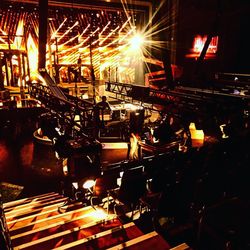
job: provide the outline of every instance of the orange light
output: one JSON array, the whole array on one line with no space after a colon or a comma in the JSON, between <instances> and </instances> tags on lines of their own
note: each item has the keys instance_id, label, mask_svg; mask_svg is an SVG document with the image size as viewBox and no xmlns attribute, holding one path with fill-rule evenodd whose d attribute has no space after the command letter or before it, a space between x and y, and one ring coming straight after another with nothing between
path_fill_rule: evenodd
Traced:
<instances>
[{"instance_id":1,"label":"orange light","mask_svg":"<svg viewBox=\"0 0 250 250\"><path fill-rule=\"evenodd\" d=\"M197 130L195 124L196 123L190 123L189 128L191 135L192 147L202 147L204 143L204 134L203 130Z\"/></svg>"},{"instance_id":2,"label":"orange light","mask_svg":"<svg viewBox=\"0 0 250 250\"><path fill-rule=\"evenodd\" d=\"M96 209L95 211L91 212L88 213L88 216L93 219L100 220L106 219L108 215L109 214L105 213L106 212L100 209Z\"/></svg>"},{"instance_id":3,"label":"orange light","mask_svg":"<svg viewBox=\"0 0 250 250\"><path fill-rule=\"evenodd\" d=\"M31 78L35 78L37 72L38 64L38 43L37 45L35 41L32 37L31 34L29 34L27 42L28 52L29 64L30 68Z\"/></svg>"},{"instance_id":4,"label":"orange light","mask_svg":"<svg viewBox=\"0 0 250 250\"><path fill-rule=\"evenodd\" d=\"M194 38L193 47L191 50L191 53L187 54L186 57L198 57L202 51L204 47L205 43L207 39L207 36L204 36L198 35ZM214 58L218 48L218 36L213 36L215 37L212 37L211 41L208 47L206 54L205 59L210 58Z\"/></svg>"},{"instance_id":5,"label":"orange light","mask_svg":"<svg viewBox=\"0 0 250 250\"><path fill-rule=\"evenodd\" d=\"M21 19L18 24L17 30L16 32L16 36L14 42L14 46L18 49L22 49L22 38L24 31L24 21L25 20Z\"/></svg>"}]
</instances>

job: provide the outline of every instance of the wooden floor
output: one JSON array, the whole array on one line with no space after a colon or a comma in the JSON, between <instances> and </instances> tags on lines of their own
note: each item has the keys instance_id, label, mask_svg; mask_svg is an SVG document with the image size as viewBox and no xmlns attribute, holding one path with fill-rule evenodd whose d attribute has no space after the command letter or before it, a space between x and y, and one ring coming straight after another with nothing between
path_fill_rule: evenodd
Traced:
<instances>
[{"instance_id":1,"label":"wooden floor","mask_svg":"<svg viewBox=\"0 0 250 250\"><path fill-rule=\"evenodd\" d=\"M107 214L104 208L87 206L83 207L81 203L77 202L63 207L63 212L58 210L64 203L67 199L56 193L53 192L33 197L10 202L4 204L4 208L7 224L11 239L12 245L14 249L30 249L34 250L39 249L43 250L54 249L130 249L157 250L170 249L168 243L155 231L145 234L132 222L124 224L113 214Z\"/></svg>"}]
</instances>

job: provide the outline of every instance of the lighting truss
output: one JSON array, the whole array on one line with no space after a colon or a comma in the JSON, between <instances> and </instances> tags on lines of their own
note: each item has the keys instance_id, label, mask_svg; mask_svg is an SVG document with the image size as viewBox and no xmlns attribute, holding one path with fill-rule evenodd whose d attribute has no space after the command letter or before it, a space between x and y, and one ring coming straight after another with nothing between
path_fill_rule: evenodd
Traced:
<instances>
[{"instance_id":1,"label":"lighting truss","mask_svg":"<svg viewBox=\"0 0 250 250\"><path fill-rule=\"evenodd\" d=\"M154 89L150 89L148 98L145 98L145 103L152 104L157 104L162 105L166 107L171 106L171 108L176 108L180 110L190 110L200 112L206 110L208 106L213 106L219 109L228 108L232 107L242 109L249 110L250 96L248 95L240 95L228 94L213 90L193 88L178 87L174 90L162 91ZM109 91L115 94L117 99L120 99L119 95L123 96L124 99L129 96L132 89L133 85L117 83L113 82L106 82L106 91Z\"/></svg>"}]
</instances>

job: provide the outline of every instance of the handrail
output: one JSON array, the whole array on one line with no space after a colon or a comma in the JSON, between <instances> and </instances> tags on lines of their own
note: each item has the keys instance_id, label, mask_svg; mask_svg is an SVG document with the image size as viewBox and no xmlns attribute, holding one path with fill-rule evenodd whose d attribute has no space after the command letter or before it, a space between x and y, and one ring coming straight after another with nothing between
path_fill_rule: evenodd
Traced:
<instances>
[{"instance_id":1,"label":"handrail","mask_svg":"<svg viewBox=\"0 0 250 250\"><path fill-rule=\"evenodd\" d=\"M48 87L53 94L55 96L61 99L67 100L67 98L61 89L57 86L55 82L50 76L47 72L48 71L39 71L40 74L46 83Z\"/></svg>"},{"instance_id":2,"label":"handrail","mask_svg":"<svg viewBox=\"0 0 250 250\"><path fill-rule=\"evenodd\" d=\"M82 135L87 136L85 129L89 126L89 122L93 121L92 120L93 114L93 106L91 106L89 102L84 102L84 100L76 99L74 101L70 101L70 98L64 99L60 97L56 96L52 93L50 93L48 86L39 85L35 86L30 84L29 89L30 95L34 98L38 99L42 104L52 112L56 113L60 117L64 119L68 122L71 123L72 127L75 127L82 132ZM79 121L74 121L77 114L79 117Z\"/></svg>"},{"instance_id":3,"label":"handrail","mask_svg":"<svg viewBox=\"0 0 250 250\"><path fill-rule=\"evenodd\" d=\"M227 93L217 90L203 89L199 88L183 87L177 87L173 90L164 91L149 88L149 92L148 97L144 98L144 103L165 105L172 104L179 105L179 103L185 104L186 102L185 108L187 108L190 100L198 103L196 104L201 104L205 102L206 104L211 103L220 103L230 105L228 106L232 105L236 102L242 102L248 109L247 103L250 99L250 95L248 94L244 95L240 95ZM130 97L130 93L133 87L133 84L126 84L114 82L105 82L106 90L115 94L118 100L118 94L124 97ZM132 98L136 100L136 95ZM138 100L140 97L138 94Z\"/></svg>"}]
</instances>

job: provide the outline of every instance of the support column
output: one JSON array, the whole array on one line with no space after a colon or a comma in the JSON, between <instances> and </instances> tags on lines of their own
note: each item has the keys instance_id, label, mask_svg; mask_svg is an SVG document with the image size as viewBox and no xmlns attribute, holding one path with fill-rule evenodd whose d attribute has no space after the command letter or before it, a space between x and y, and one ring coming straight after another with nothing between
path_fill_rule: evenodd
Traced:
<instances>
[{"instance_id":1,"label":"support column","mask_svg":"<svg viewBox=\"0 0 250 250\"><path fill-rule=\"evenodd\" d=\"M48 11L48 0L39 0L39 40L38 67L39 71L41 69L45 69L46 65L46 53L47 35L47 29Z\"/></svg>"},{"instance_id":2,"label":"support column","mask_svg":"<svg viewBox=\"0 0 250 250\"><path fill-rule=\"evenodd\" d=\"M1 55L0 53L0 91L3 90L4 90L4 80L2 68L3 66Z\"/></svg>"}]
</instances>

